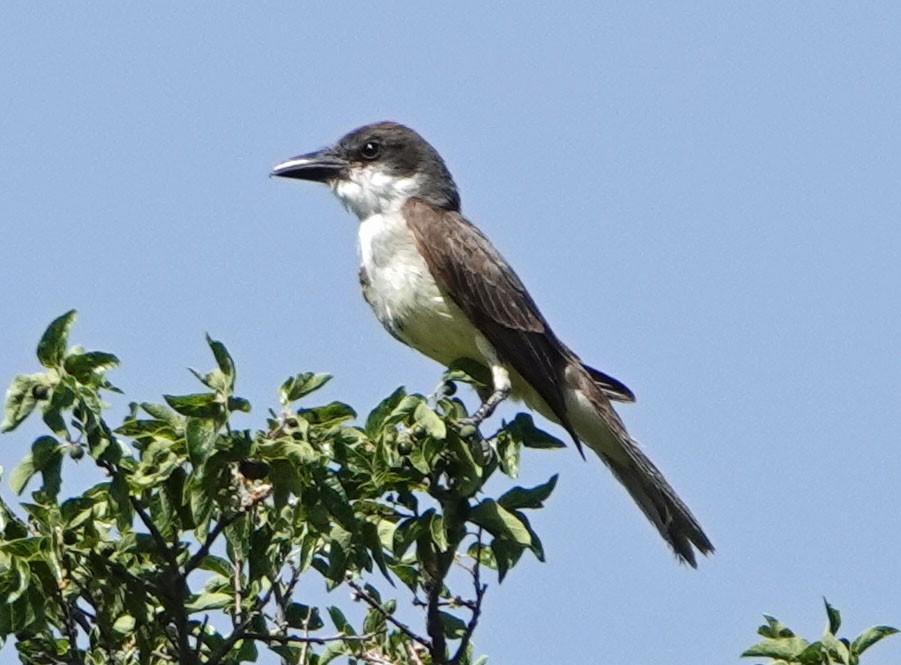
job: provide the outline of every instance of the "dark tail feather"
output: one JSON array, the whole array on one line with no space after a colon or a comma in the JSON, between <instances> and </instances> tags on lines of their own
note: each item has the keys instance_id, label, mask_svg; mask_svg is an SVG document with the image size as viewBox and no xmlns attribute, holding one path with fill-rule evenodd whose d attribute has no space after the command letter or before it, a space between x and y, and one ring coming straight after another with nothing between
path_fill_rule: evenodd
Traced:
<instances>
[{"instance_id":1,"label":"dark tail feather","mask_svg":"<svg viewBox=\"0 0 901 665\"><path fill-rule=\"evenodd\" d=\"M631 438L623 447L630 458L628 462L619 462L600 452L600 457L626 489L647 517L681 560L696 569L697 565L694 548L703 555L714 553L714 547L689 509L676 493L653 463L641 450Z\"/></svg>"},{"instance_id":2,"label":"dark tail feather","mask_svg":"<svg viewBox=\"0 0 901 665\"><path fill-rule=\"evenodd\" d=\"M601 454L600 457L626 489L663 538L682 561L694 568L698 567L693 546L703 555L713 554L713 545L689 509L653 463L634 442L630 441L627 447L631 463L621 463Z\"/></svg>"}]
</instances>

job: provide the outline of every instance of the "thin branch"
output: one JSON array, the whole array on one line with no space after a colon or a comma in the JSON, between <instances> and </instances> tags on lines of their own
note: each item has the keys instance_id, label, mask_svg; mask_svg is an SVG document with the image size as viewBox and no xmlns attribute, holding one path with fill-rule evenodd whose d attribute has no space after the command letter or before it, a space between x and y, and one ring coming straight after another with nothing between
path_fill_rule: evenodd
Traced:
<instances>
[{"instance_id":1,"label":"thin branch","mask_svg":"<svg viewBox=\"0 0 901 665\"><path fill-rule=\"evenodd\" d=\"M292 644L290 643L324 645L331 642L344 641L364 641L375 637L378 633L369 633L361 635L350 635L342 634L324 637L313 637L288 634L274 634L245 631L242 635L242 639L253 639L269 643Z\"/></svg>"},{"instance_id":2,"label":"thin branch","mask_svg":"<svg viewBox=\"0 0 901 665\"><path fill-rule=\"evenodd\" d=\"M70 662L76 665L82 665L84 661L81 653L78 647L78 636L73 611L77 611L76 607L65 600L62 593L61 589L57 587L56 591L57 601L63 613L66 634L69 642Z\"/></svg>"},{"instance_id":3,"label":"thin branch","mask_svg":"<svg viewBox=\"0 0 901 665\"><path fill-rule=\"evenodd\" d=\"M205 663L205 665L218 665L236 643L244 638L249 634L245 631L252 621L256 613L268 604L273 595L274 583L261 598L257 597L253 607L247 612L246 617L239 625L235 627L231 635L225 639Z\"/></svg>"},{"instance_id":4,"label":"thin branch","mask_svg":"<svg viewBox=\"0 0 901 665\"><path fill-rule=\"evenodd\" d=\"M482 539L482 529L479 528L476 543L476 555L474 564L471 572L473 579L475 598L474 603L465 605L471 610L472 614L455 654L450 661L451 665L455 665L461 661L470 643L473 634L480 618L482 601L487 589L487 584L482 584L480 577L481 561Z\"/></svg>"},{"instance_id":5,"label":"thin branch","mask_svg":"<svg viewBox=\"0 0 901 665\"><path fill-rule=\"evenodd\" d=\"M350 587L355 591L358 596L377 611L390 623L396 627L413 640L430 650L432 649L432 645L430 641L420 636L414 632L405 624L398 620L390 613L361 586L352 580L347 582Z\"/></svg>"},{"instance_id":6,"label":"thin branch","mask_svg":"<svg viewBox=\"0 0 901 665\"><path fill-rule=\"evenodd\" d=\"M184 570L186 576L201 564L203 560L210 552L212 546L221 533L229 526L235 522L247 512L242 509L222 519L214 525L207 535L204 542L195 554L191 556L185 565Z\"/></svg>"},{"instance_id":7,"label":"thin branch","mask_svg":"<svg viewBox=\"0 0 901 665\"><path fill-rule=\"evenodd\" d=\"M202 561L209 553L214 543L224 530L251 511L271 493L271 486L264 486L250 496L247 502L243 502L239 510L219 520L209 532L200 548L189 558L184 567L184 572L186 576L200 565Z\"/></svg>"},{"instance_id":8,"label":"thin branch","mask_svg":"<svg viewBox=\"0 0 901 665\"><path fill-rule=\"evenodd\" d=\"M154 542L167 562L174 572L177 572L178 567L177 556L171 549L154 523L137 498L130 495L129 497L130 503L144 525L148 530Z\"/></svg>"},{"instance_id":9,"label":"thin branch","mask_svg":"<svg viewBox=\"0 0 901 665\"><path fill-rule=\"evenodd\" d=\"M200 653L203 643L202 638L205 632L209 620L209 616L208 614L204 616L204 619L197 636L195 644L194 655L194 661L198 663L200 662Z\"/></svg>"}]
</instances>

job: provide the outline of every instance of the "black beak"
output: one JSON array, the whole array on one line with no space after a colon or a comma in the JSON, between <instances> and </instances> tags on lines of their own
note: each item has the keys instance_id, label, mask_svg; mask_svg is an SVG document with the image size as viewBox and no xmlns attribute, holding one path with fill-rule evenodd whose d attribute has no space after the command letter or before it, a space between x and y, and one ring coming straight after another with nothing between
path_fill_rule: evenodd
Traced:
<instances>
[{"instance_id":1,"label":"black beak","mask_svg":"<svg viewBox=\"0 0 901 665\"><path fill-rule=\"evenodd\" d=\"M333 152L330 147L322 150L294 157L276 165L271 171L270 176L284 177L319 182L327 182L338 177L342 170L348 166L348 161Z\"/></svg>"}]
</instances>

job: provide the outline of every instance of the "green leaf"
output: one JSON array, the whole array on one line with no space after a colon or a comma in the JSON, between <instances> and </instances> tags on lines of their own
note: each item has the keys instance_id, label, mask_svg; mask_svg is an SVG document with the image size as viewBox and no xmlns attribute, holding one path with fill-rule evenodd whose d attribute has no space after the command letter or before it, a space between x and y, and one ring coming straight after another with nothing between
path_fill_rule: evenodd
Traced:
<instances>
[{"instance_id":1,"label":"green leaf","mask_svg":"<svg viewBox=\"0 0 901 665\"><path fill-rule=\"evenodd\" d=\"M327 644L327 645L320 654L317 665L326 665L341 656L348 652L349 647L344 641L335 641Z\"/></svg>"},{"instance_id":2,"label":"green leaf","mask_svg":"<svg viewBox=\"0 0 901 665\"><path fill-rule=\"evenodd\" d=\"M543 507L543 502L549 497L555 486L558 478L558 474L554 474L546 483L527 489L518 486L511 489L498 498L498 503L508 510L525 509L537 509Z\"/></svg>"},{"instance_id":3,"label":"green leaf","mask_svg":"<svg viewBox=\"0 0 901 665\"><path fill-rule=\"evenodd\" d=\"M374 438L380 434L389 415L399 406L406 396L405 388L401 386L394 391L390 396L385 399L371 411L367 418L365 430L369 436Z\"/></svg>"},{"instance_id":4,"label":"green leaf","mask_svg":"<svg viewBox=\"0 0 901 665\"><path fill-rule=\"evenodd\" d=\"M497 568L491 553L490 544L477 540L472 542L467 549L467 555L475 561L478 561L481 565L485 565L493 569Z\"/></svg>"},{"instance_id":5,"label":"green leaf","mask_svg":"<svg viewBox=\"0 0 901 665\"><path fill-rule=\"evenodd\" d=\"M444 634L451 639L459 639L465 634L467 626L463 620L456 616L447 612L441 611L439 615L442 623Z\"/></svg>"},{"instance_id":6,"label":"green leaf","mask_svg":"<svg viewBox=\"0 0 901 665\"><path fill-rule=\"evenodd\" d=\"M169 395L163 395L166 402L177 412L185 416L200 418L217 418L221 416L223 411L223 405L215 393L199 393L179 396Z\"/></svg>"},{"instance_id":7,"label":"green leaf","mask_svg":"<svg viewBox=\"0 0 901 665\"><path fill-rule=\"evenodd\" d=\"M188 452L192 465L196 468L202 465L212 450L217 436L218 428L213 420L189 417L186 422L185 431Z\"/></svg>"},{"instance_id":8,"label":"green leaf","mask_svg":"<svg viewBox=\"0 0 901 665\"><path fill-rule=\"evenodd\" d=\"M203 385L217 393L222 394L229 394L230 390L228 383L228 379L222 371L216 368L208 373L204 374L193 368L188 369Z\"/></svg>"},{"instance_id":9,"label":"green leaf","mask_svg":"<svg viewBox=\"0 0 901 665\"><path fill-rule=\"evenodd\" d=\"M809 645L807 641L799 637L785 637L781 638L767 638L750 647L743 652L740 657L765 657L786 660L797 660L800 655Z\"/></svg>"},{"instance_id":10,"label":"green leaf","mask_svg":"<svg viewBox=\"0 0 901 665\"><path fill-rule=\"evenodd\" d=\"M167 423L172 427L176 429L181 426L181 420L177 414L164 405L146 402L142 402L139 407L155 419L163 421Z\"/></svg>"},{"instance_id":11,"label":"green leaf","mask_svg":"<svg viewBox=\"0 0 901 665\"><path fill-rule=\"evenodd\" d=\"M482 527L495 537L510 541L526 547L532 546L532 538L529 530L517 516L492 499L485 498L469 512L469 520Z\"/></svg>"},{"instance_id":12,"label":"green leaf","mask_svg":"<svg viewBox=\"0 0 901 665\"><path fill-rule=\"evenodd\" d=\"M293 602L288 604L285 611L285 619L288 626L313 631L322 628L324 624L319 612L318 608L299 603Z\"/></svg>"},{"instance_id":13,"label":"green leaf","mask_svg":"<svg viewBox=\"0 0 901 665\"><path fill-rule=\"evenodd\" d=\"M506 425L506 430L512 434L517 440L521 441L524 446L532 448L562 448L566 446L561 440L536 427L531 414L519 413L512 422Z\"/></svg>"},{"instance_id":14,"label":"green leaf","mask_svg":"<svg viewBox=\"0 0 901 665\"><path fill-rule=\"evenodd\" d=\"M348 558L351 549L353 537L352 533L348 531L336 524L331 529L330 536L328 558L328 567L325 576L327 579L336 584L343 582L348 568Z\"/></svg>"},{"instance_id":15,"label":"green leaf","mask_svg":"<svg viewBox=\"0 0 901 665\"><path fill-rule=\"evenodd\" d=\"M291 403L320 388L332 378L332 375L325 373L304 372L296 375L286 380L281 386L279 391L279 395L281 403L286 406Z\"/></svg>"},{"instance_id":16,"label":"green leaf","mask_svg":"<svg viewBox=\"0 0 901 665\"><path fill-rule=\"evenodd\" d=\"M483 466L476 461L469 444L454 433L446 438L447 449L450 454L451 462L448 471L452 477L455 484L455 491L461 496L471 496L481 488L484 470Z\"/></svg>"},{"instance_id":17,"label":"green leaf","mask_svg":"<svg viewBox=\"0 0 901 665\"><path fill-rule=\"evenodd\" d=\"M222 342L212 339L210 335L206 333L206 340L212 351L218 366L218 367L225 379L225 386L229 393L233 390L236 376L235 364L231 356Z\"/></svg>"},{"instance_id":18,"label":"green leaf","mask_svg":"<svg viewBox=\"0 0 901 665\"><path fill-rule=\"evenodd\" d=\"M173 441L179 438L175 429L167 422L159 420L143 419L131 419L126 421L113 431L117 434L132 438L150 437L156 439L161 438Z\"/></svg>"},{"instance_id":19,"label":"green leaf","mask_svg":"<svg viewBox=\"0 0 901 665\"><path fill-rule=\"evenodd\" d=\"M55 497L59 490L61 481L60 474L62 459L62 446L52 437L44 435L38 438L33 442L30 453L26 454L13 470L10 475L10 487L17 494L21 494L27 484L36 473L42 473L44 477L44 488L50 495Z\"/></svg>"},{"instance_id":20,"label":"green leaf","mask_svg":"<svg viewBox=\"0 0 901 665\"><path fill-rule=\"evenodd\" d=\"M423 428L428 435L439 440L444 440L446 436L446 427L443 421L425 402L421 402L416 406L413 416L416 423Z\"/></svg>"},{"instance_id":21,"label":"green leaf","mask_svg":"<svg viewBox=\"0 0 901 665\"><path fill-rule=\"evenodd\" d=\"M823 599L828 619L828 631L833 635L837 635L841 625L841 616L839 610L830 605L825 596Z\"/></svg>"},{"instance_id":22,"label":"green leaf","mask_svg":"<svg viewBox=\"0 0 901 665\"><path fill-rule=\"evenodd\" d=\"M763 614L767 624L760 626L757 631L761 636L771 638L792 637L796 634L772 615Z\"/></svg>"},{"instance_id":23,"label":"green leaf","mask_svg":"<svg viewBox=\"0 0 901 665\"><path fill-rule=\"evenodd\" d=\"M231 594L215 592L205 592L192 596L185 604L185 608L191 613L217 609L222 609L228 606L234 602L234 598Z\"/></svg>"},{"instance_id":24,"label":"green leaf","mask_svg":"<svg viewBox=\"0 0 901 665\"><path fill-rule=\"evenodd\" d=\"M419 578L419 570L417 567L407 564L395 563L390 565L390 568L402 583L409 588L411 592L415 594L418 590Z\"/></svg>"},{"instance_id":25,"label":"green leaf","mask_svg":"<svg viewBox=\"0 0 901 665\"><path fill-rule=\"evenodd\" d=\"M0 546L0 551L15 557L26 560L42 556L44 548L48 545L48 539L45 537L26 537L3 542Z\"/></svg>"},{"instance_id":26,"label":"green leaf","mask_svg":"<svg viewBox=\"0 0 901 665\"><path fill-rule=\"evenodd\" d=\"M383 576L393 585L393 582L389 573L386 559L384 555L383 547L388 547L383 544L379 528L374 523L367 521L363 521L361 527L362 539Z\"/></svg>"},{"instance_id":27,"label":"green leaf","mask_svg":"<svg viewBox=\"0 0 901 665\"><path fill-rule=\"evenodd\" d=\"M820 641L822 648L828 655L832 662L840 663L843 665L850 665L850 652L847 644L847 640L839 640L832 633L827 630L824 634Z\"/></svg>"},{"instance_id":28,"label":"green leaf","mask_svg":"<svg viewBox=\"0 0 901 665\"><path fill-rule=\"evenodd\" d=\"M398 523L397 527L394 532L393 554L397 557L402 557L412 544L430 525L431 514L434 509L429 509L423 516L407 518Z\"/></svg>"},{"instance_id":29,"label":"green leaf","mask_svg":"<svg viewBox=\"0 0 901 665\"><path fill-rule=\"evenodd\" d=\"M498 574L499 583L503 581L509 571L518 561L524 550L522 546L512 542L495 537L490 546L491 550Z\"/></svg>"},{"instance_id":30,"label":"green leaf","mask_svg":"<svg viewBox=\"0 0 901 665\"><path fill-rule=\"evenodd\" d=\"M30 375L20 374L15 377L6 391L4 413L4 418L0 426L0 432L8 432L14 429L29 416L38 402L35 393L36 389L49 388L49 382L45 374L38 373Z\"/></svg>"},{"instance_id":31,"label":"green leaf","mask_svg":"<svg viewBox=\"0 0 901 665\"><path fill-rule=\"evenodd\" d=\"M480 363L468 358L461 358L452 362L449 366L443 377L445 381L458 382L466 383L477 388L488 388L493 385L490 370Z\"/></svg>"},{"instance_id":32,"label":"green leaf","mask_svg":"<svg viewBox=\"0 0 901 665\"><path fill-rule=\"evenodd\" d=\"M135 618L130 615L126 614L121 616L113 623L112 630L120 635L126 635L132 632L135 627Z\"/></svg>"},{"instance_id":33,"label":"green leaf","mask_svg":"<svg viewBox=\"0 0 901 665\"><path fill-rule=\"evenodd\" d=\"M437 513L432 515L429 524L432 540L437 547L439 552L445 552L448 548L447 535L445 531L443 517Z\"/></svg>"},{"instance_id":34,"label":"green leaf","mask_svg":"<svg viewBox=\"0 0 901 665\"><path fill-rule=\"evenodd\" d=\"M81 383L86 383L96 374L101 373L109 369L119 365L119 360L115 355L103 352L88 352L79 354L72 354L66 357L63 364L65 371L76 378Z\"/></svg>"},{"instance_id":35,"label":"green leaf","mask_svg":"<svg viewBox=\"0 0 901 665\"><path fill-rule=\"evenodd\" d=\"M231 563L224 558L210 554L208 554L199 563L198 568L216 573L226 579L231 577L234 573Z\"/></svg>"},{"instance_id":36,"label":"green leaf","mask_svg":"<svg viewBox=\"0 0 901 665\"><path fill-rule=\"evenodd\" d=\"M339 608L334 606L329 606L327 610L334 626L338 632L352 635L355 633L347 621L345 616Z\"/></svg>"},{"instance_id":37,"label":"green leaf","mask_svg":"<svg viewBox=\"0 0 901 665\"><path fill-rule=\"evenodd\" d=\"M529 548L540 562L545 562L545 557L543 547L539 537L532 528L527 517L521 511L514 511L515 516L520 519L522 523L528 531L531 537L531 544Z\"/></svg>"},{"instance_id":38,"label":"green leaf","mask_svg":"<svg viewBox=\"0 0 901 665\"><path fill-rule=\"evenodd\" d=\"M76 311L73 309L54 320L45 331L37 347L37 358L43 366L49 368L59 368L63 360L68 342L69 331L76 318Z\"/></svg>"},{"instance_id":39,"label":"green leaf","mask_svg":"<svg viewBox=\"0 0 901 665\"><path fill-rule=\"evenodd\" d=\"M227 400L227 407L230 412L236 412L251 413L251 404L247 399L239 397L229 397Z\"/></svg>"},{"instance_id":40,"label":"green leaf","mask_svg":"<svg viewBox=\"0 0 901 665\"><path fill-rule=\"evenodd\" d=\"M861 633L851 644L851 652L860 655L869 648L884 638L899 632L897 628L881 625L870 628Z\"/></svg>"},{"instance_id":41,"label":"green leaf","mask_svg":"<svg viewBox=\"0 0 901 665\"><path fill-rule=\"evenodd\" d=\"M23 559L14 557L11 561L11 567L3 574L3 585L7 593L4 594L4 604L11 605L21 598L28 590L31 580L31 572L27 564Z\"/></svg>"},{"instance_id":42,"label":"green leaf","mask_svg":"<svg viewBox=\"0 0 901 665\"><path fill-rule=\"evenodd\" d=\"M496 447L498 455L499 466L504 474L512 478L518 477L519 469L519 464L522 442L504 429L503 429L496 434Z\"/></svg>"},{"instance_id":43,"label":"green leaf","mask_svg":"<svg viewBox=\"0 0 901 665\"><path fill-rule=\"evenodd\" d=\"M337 401L333 401L327 405L305 409L299 409L297 413L311 423L324 426L330 426L356 417L356 413L353 408L346 404Z\"/></svg>"}]
</instances>

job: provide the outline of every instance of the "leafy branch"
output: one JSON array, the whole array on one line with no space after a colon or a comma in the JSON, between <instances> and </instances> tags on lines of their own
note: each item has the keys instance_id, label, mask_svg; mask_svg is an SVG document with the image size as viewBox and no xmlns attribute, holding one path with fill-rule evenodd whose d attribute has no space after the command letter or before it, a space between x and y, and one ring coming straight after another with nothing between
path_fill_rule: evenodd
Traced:
<instances>
[{"instance_id":1,"label":"leafy branch","mask_svg":"<svg viewBox=\"0 0 901 665\"><path fill-rule=\"evenodd\" d=\"M880 625L869 628L852 640L837 635L841 625L841 613L824 599L827 621L821 638L812 642L800 637L774 617L769 615L764 615L766 623L758 628L758 633L764 639L745 650L741 655L748 658L760 657L772 659L769 665L858 665L861 656L864 652L882 639L898 632L896 628Z\"/></svg>"},{"instance_id":2,"label":"leafy branch","mask_svg":"<svg viewBox=\"0 0 901 665\"><path fill-rule=\"evenodd\" d=\"M121 425L110 425L106 394L119 392L106 376L119 362L115 355L68 345L75 311L54 319L38 343L37 356L44 371L16 376L7 391L1 430L9 433L36 412L47 427L10 475L10 485L19 495L33 482L38 486L17 510L0 501L0 585L8 602L0 607L0 638L13 637L22 662L230 664L257 660L260 647L276 653L286 663L322 665L340 657L383 665L467 665L475 661L472 645L488 586L482 579L482 567L492 568L501 582L527 550L543 561L543 548L523 511L542 508L557 478L533 488L512 487L497 497L486 495L485 484L497 472L516 478L522 447L551 448L564 446L522 414L485 440L458 425L468 412L450 388L431 399L399 389L376 406L358 426L356 411L340 402L309 406L307 399L331 377L310 372L295 374L279 387L279 406L258 430L237 430L229 424L234 413L250 411L250 404L236 393L235 364L222 342L207 338L216 366L208 372L192 371L203 387L197 394L164 395L164 403L132 402ZM364 606L358 631L340 608L305 603L297 588L300 579L319 580L327 593L346 586ZM63 479L91 459L102 479L80 494L63 494ZM469 572L475 594L468 601L454 591L449 574L455 567ZM398 617L398 581L409 593L406 612L419 620ZM466 367L456 367L448 379L478 383ZM328 621L335 631L322 636ZM396 597L382 598L386 588Z\"/></svg>"}]
</instances>

